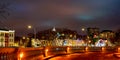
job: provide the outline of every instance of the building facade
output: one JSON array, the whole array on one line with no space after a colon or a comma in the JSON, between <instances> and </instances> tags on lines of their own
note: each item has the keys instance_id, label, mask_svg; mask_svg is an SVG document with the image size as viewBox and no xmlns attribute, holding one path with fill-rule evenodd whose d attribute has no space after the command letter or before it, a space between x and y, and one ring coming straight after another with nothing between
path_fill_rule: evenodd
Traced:
<instances>
[{"instance_id":1,"label":"building facade","mask_svg":"<svg viewBox=\"0 0 120 60\"><path fill-rule=\"evenodd\" d=\"M100 38L108 39L113 38L115 37L115 33L113 31L109 30L103 30L100 34Z\"/></svg>"},{"instance_id":2,"label":"building facade","mask_svg":"<svg viewBox=\"0 0 120 60\"><path fill-rule=\"evenodd\" d=\"M61 39L77 39L78 35L76 31L68 29L62 28L54 28L56 29L51 30L53 29L43 30L45 31L39 31L37 34L37 38L41 40L48 40Z\"/></svg>"},{"instance_id":3,"label":"building facade","mask_svg":"<svg viewBox=\"0 0 120 60\"><path fill-rule=\"evenodd\" d=\"M14 41L15 31L13 30L0 30L0 47L10 47L14 46Z\"/></svg>"}]
</instances>

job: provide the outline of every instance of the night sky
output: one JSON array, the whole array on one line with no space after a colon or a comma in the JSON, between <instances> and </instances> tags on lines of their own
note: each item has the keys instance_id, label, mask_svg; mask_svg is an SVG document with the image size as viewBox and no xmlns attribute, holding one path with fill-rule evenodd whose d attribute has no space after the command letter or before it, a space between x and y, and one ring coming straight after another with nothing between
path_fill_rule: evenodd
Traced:
<instances>
[{"instance_id":1,"label":"night sky","mask_svg":"<svg viewBox=\"0 0 120 60\"><path fill-rule=\"evenodd\" d=\"M34 30L27 29L27 25L32 25L32 26L37 28L37 31L39 31L51 28L55 26L55 27L62 28L66 28L78 31L78 34L81 30L81 28L93 27L97 27L101 29L101 30L105 29L104 30L110 29L111 30L115 30L119 28L120 28L120 0L4 0L4 2L9 2L11 3L9 7L10 9L10 16L6 19L1 19L1 20L4 24L6 26L11 29L15 29L17 35L27 35L25 34L31 32Z\"/></svg>"}]
</instances>

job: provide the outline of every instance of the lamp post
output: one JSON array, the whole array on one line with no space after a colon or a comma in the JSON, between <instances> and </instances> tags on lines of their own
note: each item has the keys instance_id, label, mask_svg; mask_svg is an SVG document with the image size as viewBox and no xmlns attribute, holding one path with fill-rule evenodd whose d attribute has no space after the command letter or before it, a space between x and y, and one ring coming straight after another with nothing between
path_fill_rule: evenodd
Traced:
<instances>
[{"instance_id":1,"label":"lamp post","mask_svg":"<svg viewBox=\"0 0 120 60\"><path fill-rule=\"evenodd\" d=\"M86 42L87 47L88 46L88 42L86 40L86 30L87 29L83 28L81 30L83 34L82 36L82 40L83 38L85 43Z\"/></svg>"},{"instance_id":2,"label":"lamp post","mask_svg":"<svg viewBox=\"0 0 120 60\"><path fill-rule=\"evenodd\" d=\"M30 25L28 25L27 28L29 29L33 29L34 35L34 43L33 42L32 39L30 43L32 44L30 45L33 46L33 44L37 45L35 44L37 43L35 43L37 39L36 38L36 28L34 26L34 28Z\"/></svg>"},{"instance_id":3,"label":"lamp post","mask_svg":"<svg viewBox=\"0 0 120 60\"><path fill-rule=\"evenodd\" d=\"M34 28L31 26L32 25L28 25L28 29L32 29L32 28L34 29L34 39L36 40L36 28Z\"/></svg>"},{"instance_id":4,"label":"lamp post","mask_svg":"<svg viewBox=\"0 0 120 60\"><path fill-rule=\"evenodd\" d=\"M84 28L82 28L81 31L84 36L86 33L86 29Z\"/></svg>"},{"instance_id":5,"label":"lamp post","mask_svg":"<svg viewBox=\"0 0 120 60\"><path fill-rule=\"evenodd\" d=\"M84 32L85 30L85 28L80 29Z\"/></svg>"}]
</instances>

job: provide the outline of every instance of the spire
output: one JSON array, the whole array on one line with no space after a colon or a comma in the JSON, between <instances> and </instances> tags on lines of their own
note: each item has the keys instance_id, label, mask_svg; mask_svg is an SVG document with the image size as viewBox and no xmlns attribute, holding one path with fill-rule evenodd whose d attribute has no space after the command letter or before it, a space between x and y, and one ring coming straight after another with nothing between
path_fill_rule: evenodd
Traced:
<instances>
[{"instance_id":1,"label":"spire","mask_svg":"<svg viewBox=\"0 0 120 60\"><path fill-rule=\"evenodd\" d=\"M57 28L53 27L52 31L56 31L56 29Z\"/></svg>"}]
</instances>

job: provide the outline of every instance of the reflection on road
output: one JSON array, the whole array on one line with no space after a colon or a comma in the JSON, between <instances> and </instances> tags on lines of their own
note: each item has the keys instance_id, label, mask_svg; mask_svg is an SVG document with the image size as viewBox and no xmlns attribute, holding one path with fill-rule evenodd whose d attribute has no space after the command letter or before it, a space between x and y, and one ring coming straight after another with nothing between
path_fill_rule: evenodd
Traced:
<instances>
[{"instance_id":1,"label":"reflection on road","mask_svg":"<svg viewBox=\"0 0 120 60\"><path fill-rule=\"evenodd\" d=\"M120 60L120 58L118 58L113 55L115 53L110 52L112 53L108 53L94 52L87 52L85 53L78 53L67 55L59 56L49 59L50 60Z\"/></svg>"}]
</instances>

